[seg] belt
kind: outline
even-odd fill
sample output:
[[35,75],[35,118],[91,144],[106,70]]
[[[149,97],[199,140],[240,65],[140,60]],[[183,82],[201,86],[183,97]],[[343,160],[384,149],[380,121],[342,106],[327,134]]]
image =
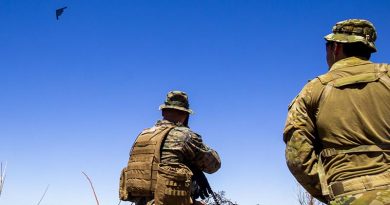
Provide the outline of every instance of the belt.
[[370,175],[358,177],[342,181],[333,182],[328,186],[329,190],[329,196],[332,200],[336,197],[346,195],[362,193],[363,192],[378,189],[389,189],[390,187],[390,170],[380,174],[374,175]]
[[[331,197],[330,188],[329,188],[324,167],[322,160],[323,157],[328,158],[328,157],[332,157],[339,154],[349,154],[356,153],[354,154],[373,152],[385,152],[390,153],[390,144],[381,144],[377,145],[362,145],[354,147],[347,149],[343,149],[327,148],[323,149],[319,155],[318,160],[318,174],[322,192],[323,196],[327,196]],[[337,193],[337,191],[341,188],[335,188]],[[333,185],[337,187],[341,185]]]

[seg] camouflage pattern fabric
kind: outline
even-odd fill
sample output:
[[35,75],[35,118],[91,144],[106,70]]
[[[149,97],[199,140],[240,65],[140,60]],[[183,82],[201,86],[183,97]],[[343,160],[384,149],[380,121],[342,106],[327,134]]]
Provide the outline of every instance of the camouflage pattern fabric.
[[186,112],[190,113],[188,114],[193,114],[193,112],[189,107],[188,97],[186,93],[182,91],[170,91],[167,95],[166,99],[164,103],[165,104],[160,105],[159,109],[161,110],[164,109],[173,109],[180,110]]
[[[326,74],[312,80],[307,84],[289,106],[289,110],[283,135],[286,146],[285,152],[287,164],[291,172],[297,180],[311,195],[324,202],[328,201],[322,194],[318,172],[319,153],[326,148],[343,149],[364,145],[390,144],[390,92],[389,65],[380,66],[364,59],[351,57],[336,62]],[[325,171],[325,179],[328,184],[362,176],[380,174],[390,169],[390,154],[382,152],[365,153],[358,153],[342,154],[323,159],[323,167]],[[384,69],[381,71],[377,68]]]
[[[200,135],[194,132],[189,128],[183,125],[179,124],[175,124],[169,121],[165,120],[159,120],[155,126],[173,125],[177,126],[171,130],[168,134],[162,146],[161,150],[161,164],[175,164],[190,165],[195,166],[201,170],[207,173],[213,173],[217,171],[221,166],[221,161],[219,156],[217,152],[204,144],[202,139]],[[154,199],[145,202],[141,199],[142,203],[136,203],[136,205],[154,205],[155,203]]]
[[[161,163],[181,163],[186,165],[190,164],[209,174],[216,172],[221,166],[221,161],[217,152],[210,148],[205,144],[204,144],[200,135],[195,133],[185,126],[177,126],[171,130],[166,138],[162,147]],[[168,123],[172,123],[166,120],[162,120],[157,122],[156,126]]]
[[350,19],[336,23],[332,30],[332,33],[325,36],[324,38],[328,41],[333,41],[343,43],[353,43],[360,42],[371,48],[372,52],[376,52],[375,42],[377,35],[374,25],[370,22],[366,20],[360,19]]
[[390,189],[385,189],[387,190],[378,190],[368,191],[363,193],[352,195],[345,196],[337,198],[329,203],[331,205],[390,205]]

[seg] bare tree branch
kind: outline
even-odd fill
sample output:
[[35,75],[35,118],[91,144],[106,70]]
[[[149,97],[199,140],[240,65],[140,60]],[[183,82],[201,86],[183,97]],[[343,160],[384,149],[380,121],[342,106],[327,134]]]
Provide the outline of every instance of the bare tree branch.
[[298,188],[297,194],[297,198],[300,205],[324,205],[323,203],[317,200],[311,195],[302,188],[302,186],[297,183],[297,190]]
[[[229,198],[228,200],[225,196],[225,191],[217,191],[219,192],[214,192],[215,196],[218,201],[220,205],[238,205],[237,202],[232,202]],[[205,205],[216,205],[216,203],[212,197],[211,196],[207,198],[203,201],[207,204]]]

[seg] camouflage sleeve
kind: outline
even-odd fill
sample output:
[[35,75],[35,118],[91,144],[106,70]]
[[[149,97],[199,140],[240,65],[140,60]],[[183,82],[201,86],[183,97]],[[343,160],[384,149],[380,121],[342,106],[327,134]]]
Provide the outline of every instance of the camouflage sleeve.
[[302,90],[289,106],[289,110],[283,135],[284,142],[286,143],[285,155],[288,166],[291,172],[300,184],[313,196],[323,201],[324,201],[321,191],[317,170],[317,165],[318,159],[316,151],[318,149],[317,144],[318,137],[316,136],[315,117],[316,110],[313,106],[312,92],[313,84],[309,82]]
[[203,142],[201,136],[195,133],[191,132],[190,132],[188,137],[186,139],[184,145],[184,150],[188,158],[191,159],[191,164],[195,165],[196,166],[201,170],[205,172],[210,174],[215,172],[219,169],[221,165],[221,161],[219,156],[217,152],[209,147],[205,144]]
[[163,146],[161,160],[166,163],[168,162],[173,163],[183,163],[188,165],[195,166],[201,170],[207,173],[214,173],[219,169],[221,165],[221,161],[217,152],[205,145],[202,140],[201,136],[193,132],[189,128],[183,127],[176,127],[169,133],[167,137]]

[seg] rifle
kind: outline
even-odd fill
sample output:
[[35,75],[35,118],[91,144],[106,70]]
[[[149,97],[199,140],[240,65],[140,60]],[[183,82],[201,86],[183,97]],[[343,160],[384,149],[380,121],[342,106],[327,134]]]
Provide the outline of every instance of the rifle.
[[193,196],[193,198],[194,200],[200,196],[202,198],[200,199],[205,199],[207,196],[208,198],[210,193],[216,205],[220,205],[220,204],[215,194],[212,190],[210,185],[205,175],[201,170],[197,168],[191,167],[191,169],[193,172],[193,181],[195,181],[199,189],[197,194],[196,192]]

